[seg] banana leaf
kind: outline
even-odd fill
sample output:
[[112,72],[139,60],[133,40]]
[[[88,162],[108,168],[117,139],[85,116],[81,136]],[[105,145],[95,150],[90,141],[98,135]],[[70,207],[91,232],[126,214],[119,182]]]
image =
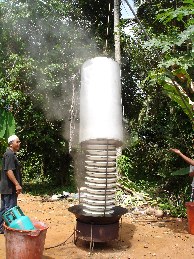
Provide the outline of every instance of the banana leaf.
[[1,109],[0,110],[0,138],[3,138],[5,134],[6,128],[6,118],[5,111]]
[[0,138],[4,138],[6,139],[11,135],[15,133],[15,129],[16,125],[15,124],[15,120],[13,114],[9,111],[3,110],[5,109],[0,109]]
[[171,175],[175,176],[178,175],[184,175],[189,174],[189,172],[190,168],[188,167],[186,168],[182,168],[171,173]]
[[[168,79],[168,82],[164,82],[163,87],[164,85],[164,89],[170,98],[174,101],[181,107],[184,112],[189,118],[191,120],[192,126],[193,124],[193,108],[192,103],[190,99],[186,94],[181,86],[179,86],[179,93],[178,91],[173,84],[174,83],[170,83]],[[182,95],[182,99],[181,97]]]

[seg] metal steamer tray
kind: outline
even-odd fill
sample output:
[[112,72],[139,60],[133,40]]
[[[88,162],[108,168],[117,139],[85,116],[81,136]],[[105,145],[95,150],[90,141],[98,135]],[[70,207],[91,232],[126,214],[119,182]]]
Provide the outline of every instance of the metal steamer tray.
[[110,224],[118,221],[121,217],[123,215],[129,211],[127,209],[120,206],[116,206],[112,208],[113,212],[112,214],[104,216],[100,216],[93,214],[89,214],[83,211],[85,209],[82,204],[78,204],[80,205],[75,205],[71,207],[68,208],[68,210],[76,216],[77,220],[80,220],[81,222],[99,224]]

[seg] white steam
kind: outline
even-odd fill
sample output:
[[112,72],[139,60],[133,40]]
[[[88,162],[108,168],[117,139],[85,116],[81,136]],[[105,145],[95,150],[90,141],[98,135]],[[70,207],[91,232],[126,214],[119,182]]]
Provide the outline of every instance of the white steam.
[[[96,44],[92,39],[91,35],[87,34],[87,24],[81,20],[76,24],[68,18],[50,17],[34,18],[23,15],[22,12],[28,14],[29,10],[28,11],[29,5],[26,3],[16,6],[12,6],[12,12],[10,9],[7,15],[7,19],[9,20],[9,14],[11,19],[15,20],[15,22],[10,21],[12,28],[21,40],[25,42],[26,51],[31,58],[35,61],[36,67],[34,78],[34,84],[31,91],[36,100],[39,99],[42,107],[46,115],[49,120],[59,120],[64,122],[62,135],[66,139],[72,141],[71,145],[76,145],[78,140],[79,100],[80,78],[79,70],[84,61],[90,58],[98,55]],[[13,17],[14,12],[13,8],[17,8],[16,13],[21,13],[20,18]]]

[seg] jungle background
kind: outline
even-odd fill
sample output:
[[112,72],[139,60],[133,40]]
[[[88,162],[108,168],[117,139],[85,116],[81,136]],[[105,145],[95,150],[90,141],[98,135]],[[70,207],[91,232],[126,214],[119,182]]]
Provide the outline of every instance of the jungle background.
[[[7,137],[14,133],[18,135],[22,143],[19,155],[23,170],[24,191],[35,194],[55,193],[61,190],[75,191],[79,183],[79,171],[81,167],[81,154],[78,140],[79,130],[79,105],[80,71],[81,66],[86,60],[98,56],[106,56],[114,59],[114,1],[52,0],[0,1],[0,152],[2,156],[7,146]],[[155,199],[158,205],[165,210],[169,210],[172,215],[181,216],[185,214],[184,203],[188,201],[191,189],[191,180],[188,175],[189,167],[183,160],[168,150],[172,147],[178,148],[191,158],[193,154],[193,145],[194,63],[194,0],[163,0],[148,0],[135,2],[137,16],[129,19],[120,19],[119,27],[121,43],[121,72],[123,115],[123,124],[125,131],[125,138],[122,154],[118,160],[119,184],[129,190],[145,192]],[[121,0],[120,9],[125,2]]]

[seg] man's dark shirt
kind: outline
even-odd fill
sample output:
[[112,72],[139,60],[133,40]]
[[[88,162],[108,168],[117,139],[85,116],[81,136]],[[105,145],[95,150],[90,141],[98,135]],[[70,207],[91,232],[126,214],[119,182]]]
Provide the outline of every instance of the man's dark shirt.
[[3,194],[11,194],[15,192],[16,192],[16,190],[15,186],[9,178],[8,179],[7,172],[8,170],[12,170],[15,176],[15,177],[20,185],[22,184],[21,178],[20,165],[16,155],[10,148],[7,148],[6,152],[4,154],[3,159],[1,176],[0,189],[0,193]]

